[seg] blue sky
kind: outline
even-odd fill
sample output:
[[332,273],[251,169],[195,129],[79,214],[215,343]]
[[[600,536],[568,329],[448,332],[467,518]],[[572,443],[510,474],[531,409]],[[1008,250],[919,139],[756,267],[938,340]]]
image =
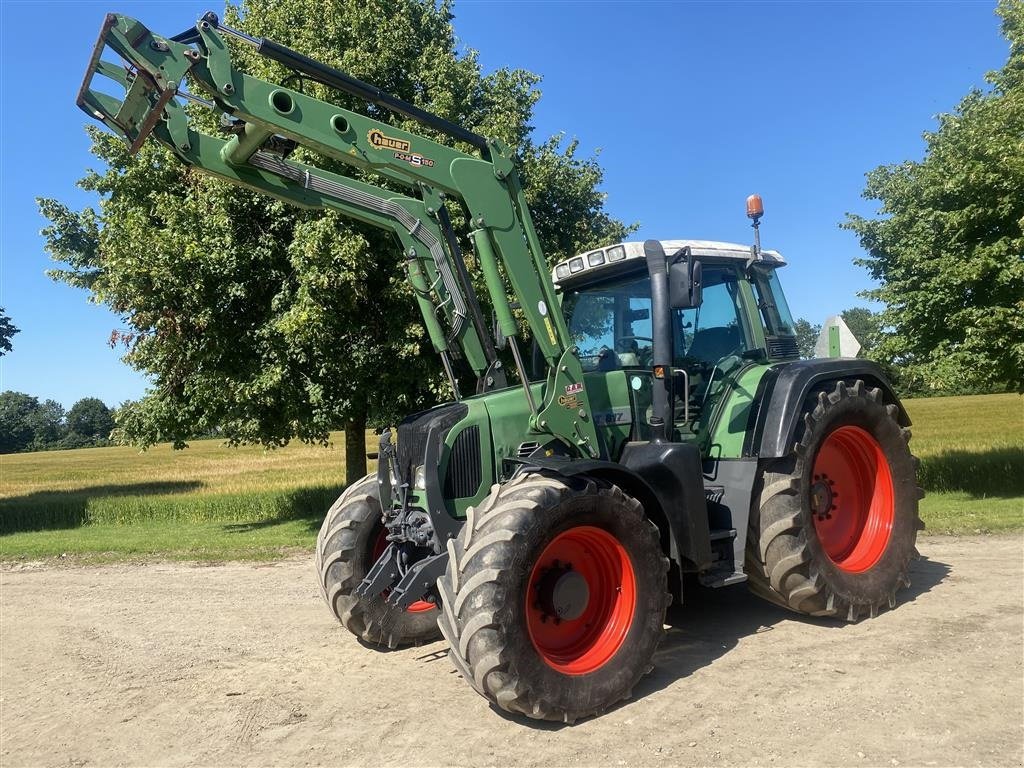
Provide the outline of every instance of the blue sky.
[[[506,66],[526,68],[544,76],[535,125],[540,136],[561,132],[579,138],[584,152],[600,150],[610,213],[641,225],[637,239],[689,237],[747,242],[751,236],[744,210],[745,195],[758,191],[765,199],[762,244],[782,251],[790,263],[781,276],[794,314],[817,322],[842,309],[862,303],[855,294],[871,285],[865,271],[851,263],[861,253],[854,236],[837,228],[846,212],[873,213],[873,205],[860,198],[865,172],[878,165],[922,157],[922,132],[934,126],[934,115],[951,109],[970,88],[983,85],[985,72],[1003,65],[1007,52],[992,2],[587,3],[471,2],[457,1],[455,27],[462,44],[478,50],[485,71]],[[144,393],[146,379],[123,364],[106,342],[119,320],[104,308],[89,304],[85,293],[50,281],[43,272],[51,266],[38,233],[43,225],[34,197],[52,196],[79,207],[95,202],[74,184],[93,163],[74,96],[105,11],[134,15],[156,31],[171,35],[191,24],[213,2],[24,2],[0,1],[0,303],[22,332],[14,338],[15,352],[0,359],[0,389],[15,389],[69,405],[82,396],[97,396],[112,405]]]

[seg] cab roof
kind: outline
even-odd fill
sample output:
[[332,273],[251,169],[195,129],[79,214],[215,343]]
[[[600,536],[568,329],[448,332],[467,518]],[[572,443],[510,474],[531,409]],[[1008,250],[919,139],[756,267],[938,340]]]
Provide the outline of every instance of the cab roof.
[[[584,280],[591,281],[600,276],[616,274],[638,267],[637,261],[644,259],[643,241],[630,241],[582,253],[558,263],[552,272],[552,278],[556,287]],[[746,261],[752,257],[751,245],[705,240],[672,239],[660,241],[667,255],[670,256],[688,245],[695,257],[727,258]],[[785,266],[786,262],[778,251],[761,249],[761,262],[775,267]]]

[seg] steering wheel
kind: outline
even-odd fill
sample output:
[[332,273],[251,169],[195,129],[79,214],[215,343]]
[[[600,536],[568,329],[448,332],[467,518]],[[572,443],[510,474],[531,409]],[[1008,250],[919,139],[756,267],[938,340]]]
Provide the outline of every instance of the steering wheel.
[[650,342],[653,345],[653,338],[649,337],[639,336],[633,336],[623,336],[617,337],[616,342],[620,341],[631,340],[638,340]]

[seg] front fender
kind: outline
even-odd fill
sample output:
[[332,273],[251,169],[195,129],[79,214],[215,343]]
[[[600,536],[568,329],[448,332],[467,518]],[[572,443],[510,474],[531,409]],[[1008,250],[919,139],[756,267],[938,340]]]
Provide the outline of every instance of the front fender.
[[681,571],[701,571],[710,567],[712,557],[700,456],[696,446],[686,443],[643,443],[627,443],[620,463],[601,460],[568,460],[558,457],[532,457],[523,461],[522,471],[539,470],[550,471],[564,476],[587,475],[614,483],[638,500],[643,506],[647,515],[660,529],[664,551],[679,564]]

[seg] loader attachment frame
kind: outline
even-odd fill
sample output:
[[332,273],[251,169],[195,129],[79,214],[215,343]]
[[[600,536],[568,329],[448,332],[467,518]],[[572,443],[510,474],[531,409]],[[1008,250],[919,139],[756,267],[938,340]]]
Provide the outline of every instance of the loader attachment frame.
[[[451,364],[452,356],[463,356],[478,377],[477,391],[503,384],[491,333],[486,326],[445,207],[448,198],[460,203],[470,216],[470,236],[501,334],[508,339],[530,411],[529,430],[555,436],[578,456],[602,456],[579,360],[564,320],[509,148],[269,40],[255,38],[221,24],[215,14],[207,13],[189,30],[165,39],[130,17],[110,13],[105,19],[78,97],[78,106],[124,138],[134,154],[150,136],[191,167],[304,207],[330,209],[393,233],[406,255],[409,278],[434,349],[442,356],[457,399],[460,395]],[[289,88],[253,77],[235,68],[226,38],[234,39],[308,77],[412,119],[471,147],[471,154]],[[547,377],[540,402],[535,401],[516,341],[519,328],[509,297],[510,289],[547,365]],[[401,194],[288,158],[289,148],[300,145],[325,157],[401,185],[408,194]],[[220,111],[234,119],[233,135],[225,139],[198,131],[180,98]],[[126,91],[121,101],[92,87],[96,74],[112,80]],[[125,62],[121,67],[102,58],[108,48]]]

